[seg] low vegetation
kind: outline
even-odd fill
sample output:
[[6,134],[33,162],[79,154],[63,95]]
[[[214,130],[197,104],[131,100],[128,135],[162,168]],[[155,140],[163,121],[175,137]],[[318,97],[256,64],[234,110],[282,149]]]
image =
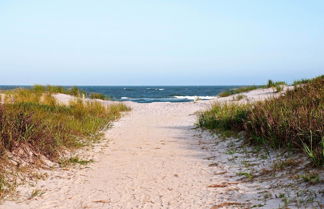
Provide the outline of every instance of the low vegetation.
[[243,124],[244,122],[247,118],[248,113],[247,109],[249,109],[248,105],[242,105],[231,103],[226,103],[222,104],[220,103],[216,103],[208,110],[200,114],[198,124],[199,127],[203,127],[211,130],[215,130],[221,133],[228,132],[228,131],[233,132],[238,132],[242,130],[243,130]]
[[245,86],[247,87],[242,87],[234,89],[229,90],[222,92],[219,94],[218,95],[218,96],[223,97],[229,96],[232,95],[241,93],[251,91],[259,88],[262,86]]
[[[216,103],[207,111],[200,114],[197,126],[221,132],[229,132],[227,131],[237,132],[244,131],[246,140],[251,143],[260,144],[276,148],[288,148],[292,150],[299,150],[304,152],[312,161],[314,165],[319,166],[323,165],[324,161],[324,75],[311,80],[303,85],[296,86],[293,90],[288,91],[282,96],[268,100],[251,104],[242,105],[234,104],[226,104]],[[282,82],[278,83],[269,82],[268,86],[277,85],[282,85]]]
[[320,182],[320,178],[319,174],[314,172],[309,172],[311,173],[307,173],[303,175],[300,175],[299,178],[300,178],[305,182],[312,184],[315,184]]
[[276,89],[276,92],[280,92],[283,88],[282,86],[287,85],[285,82],[281,81],[273,82],[275,81],[269,80],[267,84],[268,85],[261,85],[245,86],[238,88],[232,89],[225,91],[222,92],[217,95],[221,97],[226,97],[231,95],[238,94],[251,91],[256,89],[265,88],[272,88]]
[[263,87],[269,88],[273,88],[274,86],[274,88],[278,86],[287,85],[286,82],[282,81],[277,81],[275,82],[271,80],[268,80],[268,82],[266,86]]
[[111,98],[107,96],[103,95],[105,94],[95,93],[90,93],[89,97],[92,99],[96,99],[107,100],[111,100]]
[[49,94],[59,94],[57,93],[65,94],[77,97],[84,98],[86,97],[92,99],[111,100],[111,97],[98,93],[89,93],[76,87],[71,87],[67,88],[59,86],[53,86],[49,85],[45,86],[39,85],[35,85],[28,89],[26,88],[22,88],[4,91],[2,92],[6,92],[8,94],[12,94],[19,95],[19,98],[23,99],[23,101],[26,101],[26,96],[31,96],[31,94],[33,98],[41,98],[38,96],[45,93],[45,92]]
[[303,79],[294,81],[292,85],[293,85],[293,86],[306,84],[316,79],[318,79],[322,78],[323,80],[324,76],[324,75],[321,75],[321,76],[311,79]]
[[[56,92],[64,93],[68,91],[73,95],[79,95],[80,91],[75,90],[62,90],[61,88],[47,87],[44,89],[40,86],[36,86],[31,89],[18,89],[5,92],[5,102],[0,105],[0,156],[1,162],[5,160],[6,153],[19,153],[14,157],[21,158],[33,158],[36,156],[45,156],[52,161],[59,162],[63,150],[71,150],[86,145],[95,140],[99,139],[101,135],[100,131],[108,127],[112,122],[121,116],[121,112],[130,110],[123,104],[114,104],[107,106],[99,102],[91,101],[85,101],[77,98],[71,101],[69,105],[59,105],[51,93]],[[7,186],[4,174],[7,169],[0,163],[0,168],[2,175],[0,178],[0,196],[4,194]],[[69,163],[86,163],[76,158],[66,161]],[[29,162],[33,159],[27,159]]]
[[90,159],[91,160],[86,160],[80,159],[80,158],[76,156],[77,157],[73,157],[66,159],[61,159],[59,162],[60,166],[62,167],[66,167],[70,165],[74,165],[77,164],[82,165],[86,165],[90,163],[94,162],[94,161]]
[[53,86],[49,85],[45,86],[39,85],[34,85],[31,90],[34,92],[38,92],[39,93],[43,92],[54,93],[58,93],[67,94],[69,95],[81,97],[82,95],[86,95],[86,92],[76,87],[66,88],[59,86]]

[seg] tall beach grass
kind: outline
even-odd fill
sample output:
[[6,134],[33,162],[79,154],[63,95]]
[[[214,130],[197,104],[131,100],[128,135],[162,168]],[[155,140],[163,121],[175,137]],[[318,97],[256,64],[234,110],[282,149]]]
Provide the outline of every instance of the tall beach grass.
[[122,112],[131,110],[128,107],[120,103],[105,105],[99,102],[93,101],[85,101],[77,97],[67,105],[59,105],[56,100],[52,95],[53,91],[48,91],[39,87],[31,89],[18,89],[3,92],[5,96],[4,103],[0,104],[0,170],[2,174],[0,180],[0,194],[4,195],[8,184],[2,183],[1,182],[5,182],[5,164],[3,163],[7,153],[22,153],[22,156],[14,156],[18,158],[29,156],[24,152],[33,153],[33,156],[45,156],[52,161],[58,162],[63,150],[67,151],[75,149],[88,144],[95,140],[99,139],[101,135],[100,131],[110,126],[111,122],[121,117]]
[[255,103],[245,105],[235,104],[224,104],[216,103],[208,110],[199,114],[198,126],[212,130],[225,131],[244,131],[247,141],[253,143],[259,143],[276,148],[280,148],[285,147],[304,152],[312,161],[314,165],[319,166],[323,165],[324,161],[324,77],[320,76],[305,83],[297,86],[292,90],[288,91],[282,96]]

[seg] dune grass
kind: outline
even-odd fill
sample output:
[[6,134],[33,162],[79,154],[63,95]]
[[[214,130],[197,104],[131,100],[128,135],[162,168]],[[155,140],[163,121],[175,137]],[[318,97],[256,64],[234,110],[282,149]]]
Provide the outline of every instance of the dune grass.
[[310,83],[310,79],[300,79],[302,80],[298,80],[294,81],[292,85],[294,86],[308,83],[309,81]]
[[0,135],[1,139],[0,150],[1,154],[4,149],[11,151],[23,144],[30,145],[32,149],[54,160],[58,155],[60,148],[65,147],[76,147],[82,144],[81,138],[94,138],[99,131],[107,126],[112,121],[120,117],[122,111],[127,111],[128,109],[125,105],[121,104],[111,105],[107,107],[98,102],[83,102],[80,100],[72,101],[69,106],[64,106],[56,105],[54,99],[47,95],[47,99],[43,102],[21,102],[21,101],[10,104],[4,104],[0,105]]
[[235,94],[237,94],[250,91],[260,88],[262,87],[260,86],[245,86],[247,87],[242,87],[238,88],[225,91],[218,94],[218,96],[223,97],[229,96]]
[[[315,80],[313,79],[302,79],[294,81],[292,85],[293,85],[293,86],[306,84],[312,81],[313,80]],[[316,79],[321,78],[323,78],[324,76],[324,75],[322,75],[316,78],[315,79]]]
[[[60,155],[63,150],[71,150],[88,144],[95,140],[99,139],[101,135],[100,131],[108,127],[112,122],[120,117],[122,112],[129,111],[128,107],[120,103],[106,106],[99,102],[91,101],[86,102],[80,99],[72,100],[68,106],[58,105],[51,93],[38,89],[17,89],[5,92],[6,96],[5,103],[0,105],[0,158],[3,159],[8,152],[13,153],[17,150],[27,151],[30,153],[35,153],[35,156],[45,156],[49,159],[56,162],[60,161]],[[5,177],[0,177],[0,194],[4,194],[5,186]],[[0,165],[1,172],[5,173],[3,166]]]
[[89,96],[89,98],[94,99],[109,100],[111,100],[111,98],[103,94],[97,93],[90,93]]
[[238,132],[243,130],[243,124],[247,117],[249,106],[248,104],[242,105],[231,103],[215,103],[210,109],[204,112],[199,115],[198,124],[199,127],[203,127],[209,129],[218,131],[218,132],[226,135],[231,133]]
[[[99,93],[92,92],[92,93],[87,92],[76,87],[64,88],[66,87],[59,86],[55,86],[49,85],[45,86],[41,85],[35,85],[30,88],[21,88],[10,90],[0,90],[0,93],[4,93],[17,96],[23,100],[21,101],[27,101],[38,102],[37,99],[40,99],[40,96],[45,93],[48,94],[59,94],[57,93],[65,94],[77,97],[84,98],[86,97],[91,99],[112,100],[112,97]],[[34,98],[27,98],[28,96],[32,96]],[[1,99],[1,94],[0,96],[0,101]],[[11,98],[6,98],[9,99]]]
[[251,91],[256,89],[265,88],[275,88],[277,92],[279,92],[283,89],[282,86],[284,85],[288,85],[283,81],[277,81],[275,82],[271,80],[270,79],[266,85],[261,85],[245,86],[238,88],[232,89],[225,91],[222,92],[218,94],[218,96],[223,97],[232,96],[230,95],[238,94]]
[[268,82],[266,86],[263,87],[268,88],[275,87],[283,85],[287,85],[286,82],[282,81],[276,81],[268,80]]
[[281,97],[268,100],[247,105],[229,104],[225,104],[215,103],[208,111],[200,113],[197,126],[213,130],[224,131],[244,131],[248,142],[261,144],[277,148],[285,147],[302,151],[309,157],[316,166],[321,166],[324,162],[324,76],[313,79],[304,85],[295,87],[295,89],[288,91]]
[[59,86],[53,86],[49,85],[45,86],[39,85],[34,85],[30,90],[34,92],[35,93],[47,92],[50,93],[59,93],[66,94],[74,96],[81,97],[82,95],[86,95],[86,92],[76,87],[66,88]]

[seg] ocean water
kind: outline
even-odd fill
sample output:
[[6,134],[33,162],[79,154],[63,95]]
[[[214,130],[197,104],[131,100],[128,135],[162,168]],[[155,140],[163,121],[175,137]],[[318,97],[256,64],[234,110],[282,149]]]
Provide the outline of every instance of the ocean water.
[[[202,100],[207,100],[211,99],[221,92],[227,90],[239,87],[240,86],[76,86],[79,88],[88,92],[94,92],[103,94],[110,97],[114,100],[121,101],[132,101],[140,103],[163,102],[189,102],[194,101],[194,99],[198,97]],[[15,88],[19,87],[30,88],[30,86],[0,86],[0,89],[8,89]],[[68,88],[71,86],[65,86]]]

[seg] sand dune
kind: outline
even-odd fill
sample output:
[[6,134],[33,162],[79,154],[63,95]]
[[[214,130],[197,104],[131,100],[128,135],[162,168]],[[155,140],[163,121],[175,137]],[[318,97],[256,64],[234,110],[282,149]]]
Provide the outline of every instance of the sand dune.
[[[269,182],[261,183],[246,182],[234,174],[239,170],[225,153],[229,142],[215,141],[215,137],[208,133],[193,129],[196,118],[195,113],[208,107],[211,101],[200,101],[196,103],[162,103],[140,104],[129,102],[133,110],[125,115],[120,121],[116,122],[112,128],[105,132],[105,140],[86,151],[82,151],[84,155],[94,160],[95,162],[81,169],[62,170],[58,169],[48,172],[50,177],[43,181],[39,181],[34,188],[26,187],[20,188],[21,195],[18,201],[6,201],[0,208],[7,209],[15,208],[19,209],[30,208],[116,208],[214,208],[247,208],[259,203],[260,192],[269,190]],[[272,90],[256,90],[247,95],[250,100],[264,98],[273,95]],[[270,208],[280,205],[280,200],[274,200],[264,207]],[[39,190],[41,194],[30,199],[31,191]],[[233,100],[230,96],[227,100]]]

